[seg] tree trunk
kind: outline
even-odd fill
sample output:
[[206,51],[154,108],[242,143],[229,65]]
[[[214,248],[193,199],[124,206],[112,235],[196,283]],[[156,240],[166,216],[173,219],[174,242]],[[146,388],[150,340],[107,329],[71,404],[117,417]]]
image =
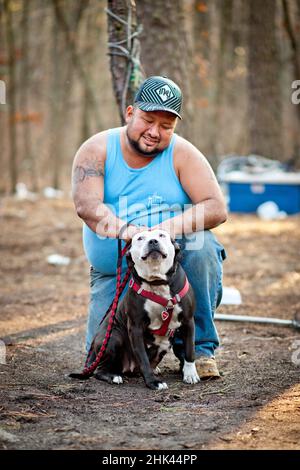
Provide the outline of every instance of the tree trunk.
[[250,152],[277,159],[282,159],[282,110],[280,80],[280,64],[275,32],[275,25],[276,3],[272,0],[266,0],[262,2],[259,0],[252,0],[249,4],[249,38],[248,79],[249,109],[248,120],[249,124]]
[[156,75],[166,76],[178,84],[182,90],[184,99],[182,112],[183,120],[178,129],[181,134],[186,138],[193,141],[194,139],[193,119],[194,99],[192,95],[191,84],[191,65],[192,61],[190,48],[188,44],[183,7],[183,2],[180,0],[154,0],[150,2],[146,0],[140,0],[137,4],[137,14],[139,23],[143,26],[143,32],[141,35],[141,60],[147,76]]
[[[287,0],[282,0],[284,24],[290,43],[292,54],[291,58],[293,70],[293,81],[300,80],[300,40],[299,36],[300,22],[300,0],[296,2],[291,2]],[[300,164],[300,134],[299,130],[300,126],[300,104],[293,104],[297,123],[292,133],[293,143],[293,154],[289,161],[290,165],[293,167],[299,168]]]
[[[211,27],[211,15],[212,3],[207,0],[193,0],[192,7],[190,14],[192,21],[191,27],[192,35],[191,35],[193,55],[193,71],[191,75],[191,82],[195,113],[194,126],[198,125],[200,128],[200,122],[204,120],[208,125],[209,121],[211,108],[210,95],[211,79],[210,81],[211,65],[211,38],[212,34]],[[202,132],[195,135],[194,144],[198,147],[203,149],[203,141]],[[211,139],[207,139],[205,151],[212,155],[212,150]],[[202,129],[207,135],[207,129]]]
[[[97,122],[98,127],[101,128],[101,115],[90,78],[87,74],[77,50],[74,31],[67,22],[62,5],[61,0],[52,0],[55,16],[63,34],[66,42],[66,46],[74,67],[77,72],[85,90],[85,93],[89,96],[89,100]],[[76,5],[78,9],[73,19],[77,27],[83,11],[88,5],[88,0],[82,0]]]
[[[143,78],[141,70],[139,66],[139,40],[137,36],[133,37],[131,35],[137,32],[137,27],[136,6],[134,0],[108,0],[108,9],[106,10],[108,15],[108,29],[110,64],[110,68],[113,81],[113,88],[117,103],[122,124],[124,125],[124,118],[126,107],[133,102],[134,95]],[[134,65],[132,58],[136,61]]]
[[31,0],[28,0],[23,3],[23,10],[21,24],[22,46],[22,56],[21,79],[20,83],[22,83],[21,92],[21,106],[22,114],[25,119],[23,125],[23,160],[30,173],[32,190],[36,192],[38,191],[38,185],[36,163],[35,156],[33,152],[31,129],[32,125],[29,118],[30,106],[29,96],[30,84],[29,46],[29,20],[30,16]]
[[193,9],[193,49],[197,60],[197,56],[205,60],[209,60],[210,50],[210,11],[210,4],[209,0],[194,0]]
[[[292,62],[294,73],[294,80],[300,80],[300,42],[299,33],[298,29],[300,28],[300,1],[295,6],[296,12],[294,25],[291,18],[290,5],[287,0],[282,0],[283,7],[284,21],[285,27],[289,38],[292,51]],[[300,123],[300,106],[297,106],[298,117]]]
[[15,49],[15,36],[14,32],[12,14],[9,0],[5,0],[4,3],[5,20],[6,26],[6,37],[8,52],[8,74],[9,80],[7,94],[7,104],[9,108],[8,116],[9,120],[8,129],[9,127],[9,159],[10,181],[10,192],[15,193],[18,176],[17,147],[16,113],[16,72]]
[[[227,64],[230,63],[232,56],[229,45],[232,44],[232,24],[233,4],[233,0],[223,0],[221,5],[219,5],[219,25],[220,27],[217,60],[215,87],[214,108],[212,124],[211,128],[212,132],[211,139],[213,150],[214,157],[223,154],[223,132],[222,134],[226,91],[226,78]],[[214,166],[216,167],[218,159],[215,157]]]
[[[7,114],[4,107],[7,102],[6,89],[7,85],[2,78],[4,78],[2,72],[0,75],[0,127],[1,131],[0,148],[0,167],[3,168],[8,166],[5,156],[5,149],[7,144],[6,131],[8,125],[7,118]],[[5,26],[6,16],[4,12],[4,1],[0,0],[0,44],[4,44],[6,40],[6,35]],[[5,191],[7,176],[6,172],[2,172],[2,177],[0,181],[0,194]]]
[[60,184],[59,167],[63,157],[63,152],[61,147],[62,143],[61,139],[59,137],[60,130],[59,128],[60,114],[62,110],[60,105],[61,101],[61,94],[62,82],[61,77],[63,65],[61,58],[61,53],[60,49],[62,38],[60,34],[56,19],[53,16],[52,45],[52,55],[51,59],[52,65],[51,69],[52,73],[50,91],[49,109],[50,113],[50,124],[49,129],[50,133],[49,160],[51,167],[52,178],[51,185],[58,190]]
[[[61,187],[61,178],[60,178],[65,145],[65,129],[64,124],[68,120],[71,94],[74,78],[74,67],[79,71],[79,75],[83,85],[85,99],[96,108],[91,81],[87,73],[77,52],[76,43],[78,38],[77,34],[82,16],[85,9],[88,5],[88,1],[81,0],[70,12],[60,0],[53,0],[53,4],[56,22],[54,26],[55,39],[54,37],[55,53],[53,59],[55,74],[54,72],[53,92],[57,103],[53,105],[54,118],[53,127],[53,135],[51,148],[51,152],[53,164],[53,179],[52,184],[55,189]],[[100,117],[98,109],[95,116],[98,116],[97,124],[100,126]],[[57,36],[61,38],[57,42]],[[67,21],[67,12],[69,18]],[[63,50],[60,48],[63,44]],[[57,91],[54,90],[57,86]]]

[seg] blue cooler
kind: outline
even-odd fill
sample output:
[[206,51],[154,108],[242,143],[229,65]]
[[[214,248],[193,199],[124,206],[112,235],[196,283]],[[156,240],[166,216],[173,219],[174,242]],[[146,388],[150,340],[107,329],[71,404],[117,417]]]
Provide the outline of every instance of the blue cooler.
[[300,213],[300,173],[288,173],[280,172],[265,174],[249,174],[241,172],[231,172],[223,176],[221,183],[226,185],[226,191],[228,199],[229,212],[250,213],[256,212],[259,205],[268,201],[272,201],[276,203],[280,211],[284,211],[288,214],[293,214]]

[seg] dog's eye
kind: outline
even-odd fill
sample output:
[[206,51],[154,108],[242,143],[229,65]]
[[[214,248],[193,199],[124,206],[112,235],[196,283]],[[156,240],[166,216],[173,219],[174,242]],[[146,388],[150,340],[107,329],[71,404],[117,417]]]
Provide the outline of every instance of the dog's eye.
[[141,236],[139,236],[137,240],[140,241],[144,240],[145,237]]
[[166,236],[165,235],[161,233],[160,235],[159,233],[159,237],[165,238]]

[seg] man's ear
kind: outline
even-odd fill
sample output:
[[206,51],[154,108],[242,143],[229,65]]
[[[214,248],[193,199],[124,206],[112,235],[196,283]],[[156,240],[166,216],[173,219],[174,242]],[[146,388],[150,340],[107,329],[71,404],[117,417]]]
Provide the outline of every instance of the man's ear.
[[125,115],[125,120],[126,124],[130,121],[134,113],[134,107],[131,105],[130,105],[126,108]]

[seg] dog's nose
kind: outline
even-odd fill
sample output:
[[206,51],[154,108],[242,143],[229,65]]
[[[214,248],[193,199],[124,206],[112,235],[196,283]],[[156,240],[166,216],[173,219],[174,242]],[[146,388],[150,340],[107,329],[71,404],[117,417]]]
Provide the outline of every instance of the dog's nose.
[[150,239],[148,243],[150,247],[158,246],[159,243],[158,240],[154,239]]

